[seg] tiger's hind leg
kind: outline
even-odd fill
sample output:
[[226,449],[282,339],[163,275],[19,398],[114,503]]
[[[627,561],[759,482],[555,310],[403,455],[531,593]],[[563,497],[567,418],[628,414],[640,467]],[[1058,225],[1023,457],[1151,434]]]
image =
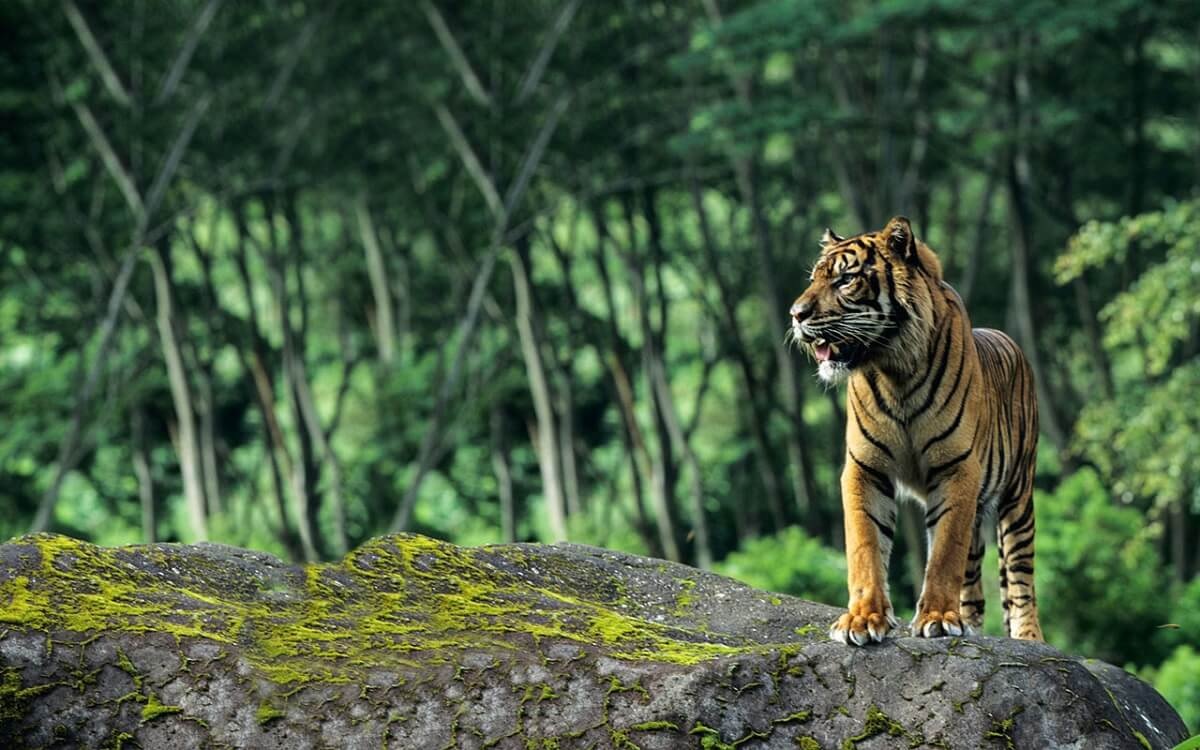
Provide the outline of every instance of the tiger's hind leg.
[[1005,627],[1010,638],[1040,641],[1044,640],[1039,622],[1034,582],[1034,546],[1035,525],[1031,476],[1015,496],[1002,500],[998,509],[997,535],[998,539],[1000,585]]
[[982,629],[985,606],[985,601],[981,579],[981,570],[984,553],[984,541],[981,533],[982,519],[982,511],[975,518],[971,545],[968,555],[966,568],[960,595],[960,614],[965,624],[977,632]]

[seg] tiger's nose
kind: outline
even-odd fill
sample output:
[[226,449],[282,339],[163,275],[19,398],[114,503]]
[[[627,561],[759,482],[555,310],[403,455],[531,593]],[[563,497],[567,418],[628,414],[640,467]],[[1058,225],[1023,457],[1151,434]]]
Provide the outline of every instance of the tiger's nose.
[[795,322],[800,323],[810,316],[813,308],[811,302],[801,300],[797,300],[791,307],[789,311],[791,316]]

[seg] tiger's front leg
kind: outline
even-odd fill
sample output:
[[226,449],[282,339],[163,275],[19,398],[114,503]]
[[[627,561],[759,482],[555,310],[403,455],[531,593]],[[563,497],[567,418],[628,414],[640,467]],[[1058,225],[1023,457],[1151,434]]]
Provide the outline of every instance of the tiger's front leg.
[[972,544],[980,488],[981,470],[977,463],[968,458],[950,466],[930,467],[927,483],[933,486],[926,503],[925,520],[930,542],[923,589],[912,625],[912,635],[918,637],[958,636],[970,631],[960,613],[960,593],[963,587],[966,565]]
[[872,641],[882,641],[890,629],[898,626],[889,597],[887,582],[887,564],[891,551],[895,525],[895,501],[890,491],[890,481],[883,472],[867,463],[861,462],[849,452],[842,478],[842,491],[848,570],[849,603],[847,612],[831,626],[830,635],[834,640],[853,645],[864,645]]

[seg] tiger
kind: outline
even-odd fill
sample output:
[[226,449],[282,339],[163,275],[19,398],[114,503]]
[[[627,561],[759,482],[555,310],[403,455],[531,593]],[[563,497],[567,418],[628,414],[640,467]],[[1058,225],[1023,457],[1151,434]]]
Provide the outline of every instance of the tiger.
[[830,626],[830,638],[855,647],[881,641],[900,625],[894,613],[888,590],[888,562],[895,533],[897,498],[909,497],[923,504],[928,550],[922,590],[910,628],[912,636],[928,638],[968,634],[982,625],[985,603],[980,576],[985,544],[980,531],[985,514],[995,513],[1004,622],[1009,637],[1042,641],[1034,584],[1034,480],[1038,427],[1036,391],[1031,367],[1012,338],[994,329],[972,329],[962,298],[943,278],[941,263],[933,250],[915,236],[908,218],[896,215],[882,230],[845,238],[826,228],[808,288],[790,306],[790,336],[809,350],[817,365],[817,377],[831,387],[846,383],[846,451],[841,483],[849,589],[848,609]]

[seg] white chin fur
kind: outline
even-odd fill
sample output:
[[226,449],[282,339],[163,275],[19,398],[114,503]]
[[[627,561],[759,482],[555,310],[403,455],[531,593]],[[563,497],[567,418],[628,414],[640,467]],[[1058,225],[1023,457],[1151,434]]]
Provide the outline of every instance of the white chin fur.
[[819,363],[818,370],[818,377],[824,382],[831,385],[839,385],[847,379],[850,371],[846,364],[842,362],[830,361],[824,361]]

